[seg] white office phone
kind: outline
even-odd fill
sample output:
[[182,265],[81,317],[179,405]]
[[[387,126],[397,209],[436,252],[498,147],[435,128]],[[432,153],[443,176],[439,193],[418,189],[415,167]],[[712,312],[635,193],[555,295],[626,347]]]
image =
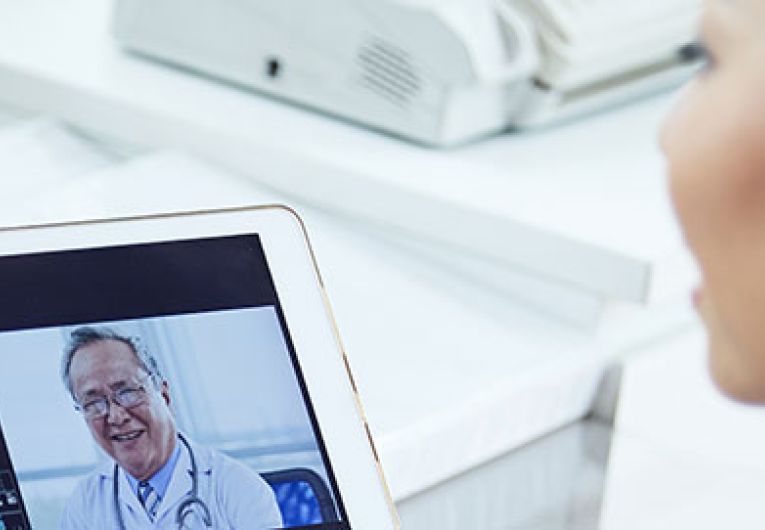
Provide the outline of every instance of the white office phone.
[[675,84],[687,77],[692,62],[681,48],[693,41],[701,0],[321,0],[117,0],[114,24],[116,38],[127,49],[208,75],[426,144],[441,146],[455,144],[506,129],[543,124]]
[[533,22],[541,55],[539,67],[534,75],[534,102],[516,116],[516,123],[524,125],[540,124],[585,112],[612,103],[626,100],[642,94],[680,84],[696,66],[693,55],[683,53],[684,48],[694,41],[701,2],[693,0],[511,0],[514,6]]

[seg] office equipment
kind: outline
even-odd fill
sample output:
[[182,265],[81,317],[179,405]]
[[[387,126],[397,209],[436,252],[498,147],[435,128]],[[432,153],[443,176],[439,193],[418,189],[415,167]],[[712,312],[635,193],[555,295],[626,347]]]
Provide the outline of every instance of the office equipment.
[[302,0],[257,0],[221,2],[214,0],[166,0],[160,3],[146,0],[119,0],[115,14],[114,33],[123,46],[131,50],[427,144],[452,145],[513,126],[536,125],[672,84],[687,75],[687,58],[678,51],[692,39],[698,0],[677,0],[643,3],[624,10],[625,1],[581,0],[449,0],[330,0],[319,4]]
[[523,88],[537,61],[530,28],[509,9],[496,10],[489,2],[408,2],[367,0],[332,0],[320,3],[297,0],[226,2],[211,0],[149,2],[132,0],[117,3],[114,28],[116,37],[126,48],[283,98],[426,143],[447,145],[506,127],[508,94]]
[[509,0],[531,21],[536,29],[541,56],[540,67],[534,77],[532,95],[516,118],[516,124],[530,126],[579,115],[607,105],[625,101],[647,93],[678,85],[687,78],[697,66],[696,57],[682,52],[694,40],[701,3],[697,0],[646,0],[638,2],[626,0]]

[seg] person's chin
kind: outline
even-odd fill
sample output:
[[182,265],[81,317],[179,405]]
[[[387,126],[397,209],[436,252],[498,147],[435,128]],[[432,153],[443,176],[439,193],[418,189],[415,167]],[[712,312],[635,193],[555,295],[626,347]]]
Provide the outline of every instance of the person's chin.
[[147,479],[146,464],[146,459],[136,455],[122,455],[115,460],[123,470],[127,471],[130,475],[136,479],[141,480]]
[[739,358],[736,352],[729,347],[725,347],[711,340],[709,350],[709,368],[712,379],[719,390],[728,397],[736,401],[747,404],[765,404],[765,384],[757,378],[755,373],[750,369],[736,362]]
[[135,476],[137,476],[136,471],[146,464],[145,434],[135,439],[126,441],[112,441],[112,446],[114,458],[124,468],[128,470]]
[[734,400],[745,403],[765,403],[765,384],[757,378],[757,373],[748,364],[746,355],[735,347],[734,343],[719,319],[712,300],[708,297],[701,286],[694,294],[694,301],[700,316],[703,320],[707,335],[708,347],[708,366],[711,377],[720,392]]

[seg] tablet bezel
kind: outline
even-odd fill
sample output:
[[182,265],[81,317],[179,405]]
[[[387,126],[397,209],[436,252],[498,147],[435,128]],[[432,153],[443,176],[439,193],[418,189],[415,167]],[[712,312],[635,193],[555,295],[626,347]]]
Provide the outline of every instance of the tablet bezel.
[[214,210],[6,228],[0,228],[0,257],[39,253],[254,234],[259,236],[306,385],[351,528],[369,530],[396,530],[400,528],[392,498],[389,492],[338,332],[305,227],[295,211],[281,204],[255,207]]

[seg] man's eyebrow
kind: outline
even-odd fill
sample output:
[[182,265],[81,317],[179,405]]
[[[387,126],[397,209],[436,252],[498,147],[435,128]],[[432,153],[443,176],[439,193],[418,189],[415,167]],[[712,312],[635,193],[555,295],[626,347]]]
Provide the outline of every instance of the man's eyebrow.
[[80,400],[83,398],[88,397],[101,396],[101,392],[100,394],[96,389],[91,388],[80,395],[80,399],[75,396],[76,399]]
[[[108,385],[109,389],[113,390],[117,390],[133,384],[129,381],[124,379],[113,382]],[[100,396],[104,394],[98,390],[92,388],[82,393],[82,397]]]

